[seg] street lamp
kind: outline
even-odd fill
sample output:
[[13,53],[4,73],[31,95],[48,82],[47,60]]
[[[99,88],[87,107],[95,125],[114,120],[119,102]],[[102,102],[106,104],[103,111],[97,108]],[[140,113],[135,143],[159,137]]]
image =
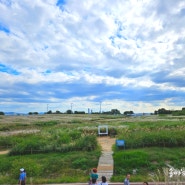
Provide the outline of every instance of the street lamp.
[[99,113],[101,114],[101,106],[102,102],[100,102],[100,109]]
[[71,103],[71,112],[72,114],[73,103]]
[[48,105],[47,103],[47,113],[48,111],[49,103]]

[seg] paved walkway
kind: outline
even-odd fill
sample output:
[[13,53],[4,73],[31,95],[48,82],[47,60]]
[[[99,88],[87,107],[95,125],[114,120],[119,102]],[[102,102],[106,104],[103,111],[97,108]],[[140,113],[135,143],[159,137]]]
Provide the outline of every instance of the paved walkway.
[[108,182],[109,182],[111,177],[113,174],[113,170],[114,164],[112,154],[113,154],[112,147],[114,143],[115,145],[115,138],[111,138],[108,136],[99,136],[98,139],[98,141],[102,148],[102,154],[99,159],[98,167],[97,168],[99,176],[98,182],[99,181],[101,181],[101,177],[104,176],[106,176]]

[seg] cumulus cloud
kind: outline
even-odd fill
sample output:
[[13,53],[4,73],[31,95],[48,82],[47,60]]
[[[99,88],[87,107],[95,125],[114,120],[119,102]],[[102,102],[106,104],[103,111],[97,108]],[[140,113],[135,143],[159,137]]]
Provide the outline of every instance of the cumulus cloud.
[[[28,112],[32,109],[43,112],[47,104],[52,104],[53,109],[57,108],[64,110],[68,109],[72,101],[76,110],[81,109],[87,110],[87,107],[97,107],[98,102],[109,102],[110,106],[106,106],[106,108],[118,108],[123,111],[129,109],[138,112],[142,112],[153,111],[161,106],[168,108],[181,108],[184,102],[185,88],[184,89],[185,56],[184,51],[185,27],[183,26],[185,19],[185,2],[182,0],[166,0],[162,1],[142,0],[112,1],[84,0],[77,2],[74,0],[45,0],[38,0],[33,2],[28,0],[17,1],[15,0],[1,0],[0,3],[0,74],[1,78],[0,85],[0,97],[1,101],[0,108],[3,111],[17,111]],[[18,104],[29,105],[20,109]],[[63,102],[63,106],[58,106],[58,102]],[[83,105],[79,103],[84,101]]]

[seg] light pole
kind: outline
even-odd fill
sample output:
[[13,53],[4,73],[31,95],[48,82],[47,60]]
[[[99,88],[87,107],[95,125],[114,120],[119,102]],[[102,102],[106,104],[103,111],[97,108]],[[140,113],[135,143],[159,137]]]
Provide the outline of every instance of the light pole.
[[47,103],[47,113],[48,111],[49,103],[48,105]]
[[71,112],[72,114],[73,103],[71,103]]
[[100,102],[100,109],[99,113],[101,114],[101,106],[102,102]]

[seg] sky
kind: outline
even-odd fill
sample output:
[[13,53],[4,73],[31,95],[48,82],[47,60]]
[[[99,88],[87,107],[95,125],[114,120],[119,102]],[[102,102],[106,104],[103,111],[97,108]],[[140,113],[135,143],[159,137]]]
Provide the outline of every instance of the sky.
[[135,113],[149,113],[162,108],[173,110],[181,110],[185,105],[185,0],[113,0],[36,0],[32,1],[28,0],[0,0],[0,111],[7,112],[9,111],[26,113],[31,112],[45,112],[49,110],[53,112],[58,111],[64,112],[70,109],[73,111],[85,111],[102,112],[117,108],[121,113],[132,110]]

